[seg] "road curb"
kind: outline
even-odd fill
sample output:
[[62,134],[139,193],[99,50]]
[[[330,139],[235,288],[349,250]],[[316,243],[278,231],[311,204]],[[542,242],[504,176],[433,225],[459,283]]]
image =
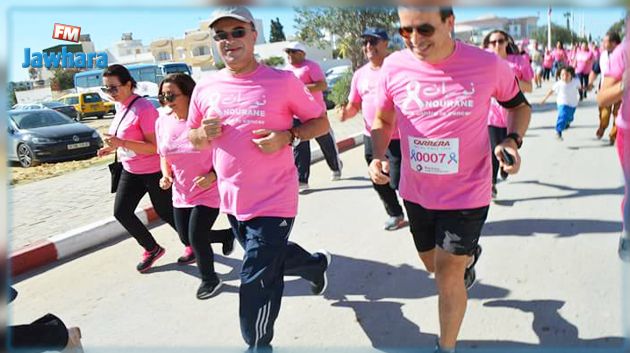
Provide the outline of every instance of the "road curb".
[[[45,240],[39,241],[13,252],[9,258],[12,276],[16,276],[27,272],[68,258],[112,240],[125,236],[127,232],[113,216],[54,236]],[[337,147],[340,153],[344,152],[363,143],[363,133],[358,133],[337,142]],[[159,219],[153,207],[137,208],[135,213],[146,226]],[[312,151],[311,160],[313,164],[325,158],[319,148]]]

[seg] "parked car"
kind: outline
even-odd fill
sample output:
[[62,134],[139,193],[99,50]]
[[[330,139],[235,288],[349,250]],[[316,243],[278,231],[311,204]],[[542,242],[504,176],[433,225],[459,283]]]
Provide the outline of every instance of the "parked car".
[[22,104],[16,104],[11,109],[20,110],[47,109],[46,108],[55,110],[65,115],[74,120],[79,120],[79,114],[73,105],[69,105],[56,101],[43,101],[45,102]]
[[107,112],[107,114],[114,114],[116,113],[115,102],[111,101],[107,99],[103,99],[103,103]]
[[30,167],[40,162],[51,162],[96,156],[97,150],[102,147],[103,143],[97,131],[89,126],[79,123],[52,109],[47,109],[29,110],[11,110],[7,111],[8,121],[8,135],[9,143],[8,160],[18,162],[24,167]]
[[104,104],[103,100],[98,93],[90,92],[68,94],[58,99],[58,101],[69,105],[73,105],[79,113],[79,121],[82,120],[86,117],[95,116],[99,119],[103,118],[104,115],[108,113],[108,109]]

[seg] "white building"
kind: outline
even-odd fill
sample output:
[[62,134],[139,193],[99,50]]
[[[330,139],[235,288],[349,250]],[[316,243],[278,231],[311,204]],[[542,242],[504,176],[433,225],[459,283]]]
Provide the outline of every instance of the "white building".
[[531,35],[537,28],[538,17],[534,16],[515,18],[498,17],[495,15],[488,15],[472,20],[456,22],[455,29],[455,38],[469,43],[480,44],[485,36],[493,30],[498,29],[503,30],[510,34],[516,41],[531,37]]
[[120,64],[124,65],[129,64],[148,63],[152,63],[156,61],[149,46],[143,45],[141,40],[133,39],[132,33],[123,33],[120,41],[114,43],[110,48],[106,49],[106,53],[108,54],[108,60],[109,64]]

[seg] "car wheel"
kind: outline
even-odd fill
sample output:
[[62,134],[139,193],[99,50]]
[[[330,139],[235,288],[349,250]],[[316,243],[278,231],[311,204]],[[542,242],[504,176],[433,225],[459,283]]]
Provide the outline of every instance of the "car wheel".
[[103,119],[104,117],[104,115],[97,115],[97,119]]
[[25,168],[31,167],[35,165],[36,163],[35,164],[33,153],[30,147],[26,144],[19,144],[17,148],[17,154],[18,160],[21,166]]

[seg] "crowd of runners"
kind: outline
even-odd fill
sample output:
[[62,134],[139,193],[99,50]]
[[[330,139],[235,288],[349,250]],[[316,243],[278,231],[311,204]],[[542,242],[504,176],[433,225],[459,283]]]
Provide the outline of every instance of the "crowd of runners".
[[[291,42],[285,49],[289,64],[282,71],[257,62],[253,50],[258,35],[251,12],[242,6],[216,9],[209,25],[226,68],[210,74],[197,83],[187,74],[169,74],[159,86],[159,99],[163,107],[156,111],[147,100],[134,94],[135,81],[123,65],[110,65],[103,74],[103,90],[120,104],[99,155],[114,153],[124,167],[116,192],[114,215],[145,251],[135,269],[145,273],[165,252],[133,211],[147,192],[159,216],[177,232],[185,250],[177,263],[196,263],[202,280],[195,296],[205,300],[219,293],[223,281],[215,272],[211,242],[220,244],[223,255],[231,254],[235,239],[244,250],[239,289],[239,317],[242,336],[252,351],[270,350],[287,274],[308,280],[315,296],[325,292],[332,258],[326,250],[308,251],[289,239],[297,214],[299,193],[308,190],[311,139],[318,141],[335,181],[340,179],[343,168],[329,122],[322,92],[327,89],[324,73],[315,61],[308,60],[305,45]],[[452,8],[425,8],[399,7],[399,33],[407,48],[391,53],[388,33],[384,28],[366,27],[361,42],[367,63],[354,72],[347,105],[339,108],[342,122],[361,113],[364,120],[364,155],[369,175],[387,215],[383,230],[396,230],[408,225],[418,255],[426,271],[434,273],[438,296],[439,333],[434,352],[454,352],[466,309],[467,291],[476,281],[475,267],[483,251],[479,239],[493,198],[498,197],[497,180],[519,172],[521,161],[520,153],[531,117],[531,103],[544,103],[554,93],[557,97],[556,137],[562,141],[582,100],[596,89],[601,122],[594,136],[602,138],[612,117],[609,144],[616,144],[627,186],[630,173],[630,154],[625,140],[629,128],[630,108],[620,102],[628,100],[624,76],[628,44],[615,32],[607,32],[601,46],[591,43],[576,43],[567,48],[559,41],[554,48],[543,49],[541,43],[518,43],[500,28],[487,34],[480,47],[452,39],[455,17]],[[619,257],[630,262],[629,212],[623,201],[624,226],[619,245]],[[529,102],[523,93],[538,89],[549,79],[554,85],[541,102]],[[231,229],[210,230],[221,212],[227,215]]]

